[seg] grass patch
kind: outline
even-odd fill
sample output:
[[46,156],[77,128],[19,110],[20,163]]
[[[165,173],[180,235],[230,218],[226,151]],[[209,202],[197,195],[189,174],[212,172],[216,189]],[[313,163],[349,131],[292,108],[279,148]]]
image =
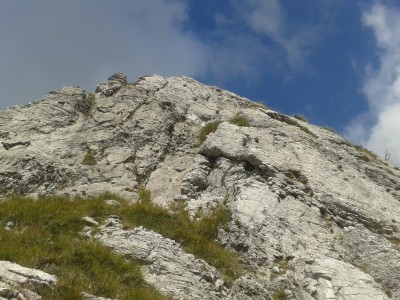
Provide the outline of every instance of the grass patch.
[[300,125],[297,126],[301,129],[299,130],[301,130],[306,133],[316,138],[318,137],[317,135],[310,131],[307,127]]
[[308,122],[308,119],[304,116],[299,114],[296,114],[292,116],[298,120],[305,122]]
[[393,239],[389,239],[389,242],[395,247],[400,250],[400,239],[391,238]]
[[215,132],[218,128],[218,126],[223,122],[221,121],[210,121],[212,122],[208,122],[204,127],[202,127],[199,133],[198,138],[201,143],[204,142],[208,134]]
[[95,154],[90,148],[86,153],[82,162],[82,164],[89,166],[97,165],[96,164]]
[[278,290],[273,293],[272,298],[274,300],[286,300],[287,298],[286,294],[284,289],[283,288]]
[[[14,197],[0,203],[0,260],[8,260],[32,268],[36,268],[57,276],[60,282],[52,289],[44,288],[38,292],[46,299],[82,299],[81,292],[85,292],[102,297],[125,299],[168,299],[144,283],[138,262],[127,261],[101,244],[88,239],[78,234],[86,224],[81,217],[89,216],[100,222],[110,215],[119,215],[126,229],[141,226],[159,233],[180,243],[185,251],[205,260],[219,270],[228,285],[242,274],[243,268],[238,258],[233,252],[226,250],[216,242],[219,228],[224,227],[231,218],[229,211],[223,206],[218,207],[210,214],[199,220],[191,220],[183,207],[172,212],[152,204],[150,191],[140,187],[138,193],[141,201],[131,205],[120,197],[105,195],[92,199],[77,198],[73,200],[60,197],[53,197],[34,201],[26,198]],[[104,200],[112,198],[120,202],[120,206],[108,206]],[[14,225],[13,230],[4,230],[5,225],[11,221]]]
[[[354,148],[358,150],[358,151],[371,157],[375,159],[377,159],[378,156],[376,154],[369,150],[365,148],[360,145],[355,145]],[[368,160],[370,159],[366,160],[360,157],[361,159],[365,161],[370,161]]]
[[268,106],[261,102],[253,102],[249,104],[248,107],[251,108],[256,108],[269,109]]
[[335,134],[337,133],[333,130],[335,129],[331,129],[333,128],[327,126],[323,126],[322,128],[332,133],[336,133]]
[[[166,209],[156,206],[150,201],[145,201],[141,198],[140,202],[134,204],[126,210],[123,216],[124,225],[130,227],[142,226],[159,233],[180,243],[185,251],[191,253],[197,257],[203,259],[218,269],[228,285],[239,277],[243,271],[243,268],[239,261],[238,257],[232,252],[225,249],[215,241],[218,235],[218,229],[224,227],[231,219],[230,212],[222,205],[215,208],[213,212],[199,220],[191,220],[183,207],[172,213]],[[147,191],[144,195],[148,197]]]
[[94,93],[89,93],[87,96],[87,98],[92,104],[95,100],[95,94]]
[[246,127],[250,127],[251,125],[249,121],[244,117],[238,114],[236,114],[233,118],[229,120],[230,123],[239,126]]
[[[96,242],[91,241],[79,235],[80,231],[85,225],[81,218],[87,215],[99,220],[112,213],[113,208],[105,204],[104,199],[100,198],[91,200],[78,199],[74,201],[58,197],[35,200],[20,198],[13,198],[0,204],[0,260],[8,260],[32,268],[36,268],[57,276],[59,281],[54,288],[42,288],[38,291],[44,299],[83,299],[81,292],[87,292],[99,296],[123,299],[167,299],[154,289],[145,285],[138,263],[127,261],[104,246]],[[10,221],[15,224],[14,230],[8,231],[3,228],[5,223]]]

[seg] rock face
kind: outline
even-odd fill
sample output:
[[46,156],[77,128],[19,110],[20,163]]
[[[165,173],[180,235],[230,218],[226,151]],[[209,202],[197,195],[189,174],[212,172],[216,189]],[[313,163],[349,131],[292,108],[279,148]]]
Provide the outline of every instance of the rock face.
[[130,259],[134,259],[139,260],[145,263],[143,269],[146,281],[153,285],[162,292],[173,297],[184,299],[189,295],[193,299],[220,299],[227,293],[227,289],[223,290],[223,283],[217,270],[206,263],[204,260],[196,259],[193,255],[185,253],[178,243],[172,240],[164,238],[159,234],[149,231],[141,227],[131,230],[123,230],[122,225],[118,219],[114,218],[109,218],[96,236],[98,240],[115,251]]
[[[400,299],[400,172],[387,162],[327,130],[279,113],[223,90],[205,85],[186,77],[143,76],[136,83],[128,83],[125,75],[117,73],[98,86],[95,94],[88,94],[80,88],[72,87],[63,88],[34,103],[0,112],[0,193],[39,196],[54,194],[92,196],[106,191],[118,194],[134,201],[138,187],[144,186],[152,191],[154,203],[165,207],[177,201],[186,203],[189,213],[193,216],[199,211],[207,213],[220,204],[226,205],[233,216],[228,229],[220,229],[218,240],[224,247],[234,250],[249,270],[230,287],[224,285],[214,268],[184,252],[177,243],[145,229],[123,230],[117,222],[102,227],[96,236],[101,242],[127,257],[146,260],[145,279],[163,292],[177,299],[265,299],[281,297],[288,299]],[[201,143],[198,138],[199,131],[210,121],[220,121],[219,128]],[[229,122],[235,117],[247,120],[250,126],[238,126]]]
[[7,261],[0,261],[0,300],[7,299],[32,300],[42,299],[39,295],[29,290],[29,288],[33,288],[41,286],[49,286],[53,285],[57,282],[57,278],[54,276],[41,271],[27,268],[21,266]]

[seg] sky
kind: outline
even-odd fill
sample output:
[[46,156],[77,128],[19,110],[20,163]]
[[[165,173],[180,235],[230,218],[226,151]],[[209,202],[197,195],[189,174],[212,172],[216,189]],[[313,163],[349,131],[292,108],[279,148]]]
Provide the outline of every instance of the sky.
[[89,92],[115,72],[124,72],[130,81],[135,81],[140,75],[155,74],[166,76],[188,76],[210,85],[218,86],[255,101],[263,102],[273,109],[289,115],[302,114],[313,124],[329,127],[345,137],[383,156],[388,152],[392,163],[400,165],[400,2],[395,0],[162,0],[120,0],[116,1],[96,0],[0,0],[0,110],[44,97],[51,90],[57,90],[62,86],[79,85]]

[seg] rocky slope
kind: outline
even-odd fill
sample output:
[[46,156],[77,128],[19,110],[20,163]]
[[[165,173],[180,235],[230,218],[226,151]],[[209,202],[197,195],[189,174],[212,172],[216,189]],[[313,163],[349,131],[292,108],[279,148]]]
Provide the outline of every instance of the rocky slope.
[[[121,227],[117,217],[100,226],[93,237],[122,255],[144,261],[145,280],[167,295],[179,299],[400,299],[400,171],[361,147],[356,147],[331,131],[279,113],[223,90],[205,85],[187,77],[142,76],[136,83],[129,83],[123,74],[118,73],[99,85],[94,93],[88,94],[79,87],[67,87],[51,92],[40,101],[0,112],[0,192],[3,198],[13,193],[37,197],[54,194],[89,197],[108,191],[134,201],[138,199],[137,190],[143,186],[151,190],[154,203],[166,207],[175,203],[184,203],[193,218],[200,212],[207,213],[222,203],[232,213],[232,221],[219,232],[218,240],[225,248],[235,250],[248,271],[231,285],[225,283],[216,269],[187,253],[175,242],[143,228],[128,230]],[[200,130],[213,121],[221,122],[216,131],[200,141],[198,137]],[[235,118],[241,122],[228,122]]]

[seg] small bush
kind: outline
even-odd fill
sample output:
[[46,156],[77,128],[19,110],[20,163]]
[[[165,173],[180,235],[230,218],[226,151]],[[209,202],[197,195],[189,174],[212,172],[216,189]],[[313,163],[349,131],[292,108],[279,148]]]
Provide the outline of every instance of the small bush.
[[284,288],[280,289],[274,292],[273,296],[272,294],[272,299],[275,300],[286,300],[287,298],[286,294],[284,289],[282,289]]
[[301,130],[306,133],[316,138],[318,137],[317,135],[310,131],[307,127],[300,125],[297,126],[301,129],[299,130]]
[[205,141],[208,134],[215,132],[218,128],[218,126],[223,122],[221,121],[210,121],[212,122],[208,122],[204,127],[202,127],[199,133],[198,138],[200,142],[204,142]]
[[90,93],[87,95],[87,99],[91,102],[94,102],[95,100],[95,94],[94,93]]
[[249,121],[244,117],[238,114],[236,114],[233,118],[229,120],[230,123],[235,125],[245,127],[249,127],[251,126]]
[[97,163],[95,158],[95,154],[90,148],[86,153],[84,158],[82,162],[82,164],[89,166],[92,166],[96,164]]
[[333,129],[327,126],[323,126],[322,128],[333,133],[336,133]]
[[138,191],[139,199],[143,204],[146,203],[151,203],[151,191],[149,190],[144,187],[140,187]]
[[258,108],[269,109],[268,106],[267,107],[264,103],[260,102],[253,102],[248,105],[249,108]]
[[[360,145],[355,145],[354,148],[363,153],[366,154],[371,157],[376,159],[378,156],[376,154],[369,150],[365,148]],[[366,158],[368,159],[368,160],[369,162],[369,160],[367,156]],[[367,161],[367,160],[363,159],[363,160]]]
[[297,114],[296,114],[292,116],[298,120],[305,122],[308,122],[308,120],[305,116]]

